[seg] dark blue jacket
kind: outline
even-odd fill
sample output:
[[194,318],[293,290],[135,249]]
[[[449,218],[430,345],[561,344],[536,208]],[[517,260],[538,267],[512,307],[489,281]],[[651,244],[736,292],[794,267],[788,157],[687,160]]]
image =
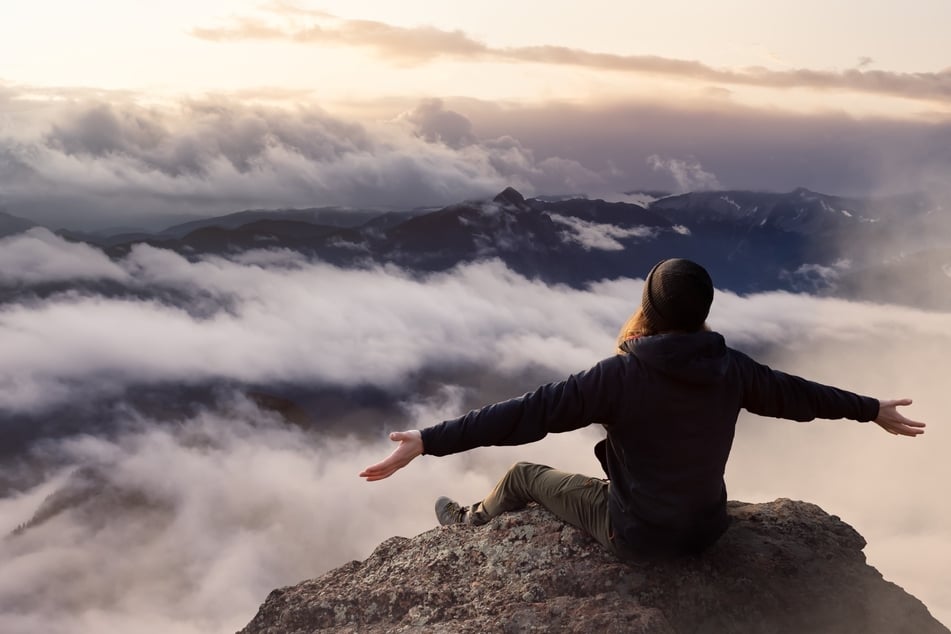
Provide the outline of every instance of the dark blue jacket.
[[624,345],[628,354],[609,357],[586,371],[517,398],[497,403],[421,431],[425,454],[442,456],[481,446],[526,444],[540,439],[550,432],[566,432],[597,422],[607,429],[607,439],[597,450],[610,480],[610,516],[615,538],[637,553],[698,552],[713,543],[727,527],[726,490],[723,477],[740,408],[762,415],[802,421],[818,418],[870,421],[878,416],[879,401],[776,371],[727,346],[721,334],[706,331],[686,334],[666,334],[632,340]]

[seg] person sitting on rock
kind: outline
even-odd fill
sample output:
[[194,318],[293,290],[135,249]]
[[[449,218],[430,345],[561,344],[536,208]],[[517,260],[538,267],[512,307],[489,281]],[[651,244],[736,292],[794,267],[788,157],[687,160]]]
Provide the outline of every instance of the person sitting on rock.
[[514,465],[483,500],[466,507],[443,496],[435,503],[439,523],[482,524],[499,515],[536,502],[566,522],[585,531],[607,549],[625,560],[699,552],[713,544],[728,529],[727,494],[723,477],[740,411],[800,421],[843,418],[874,422],[892,434],[914,437],[924,432],[925,424],[907,419],[896,408],[912,404],[910,399],[878,400],[771,369],[727,346],[722,336],[704,325],[715,293],[712,281],[704,267],[685,259],[667,259],[654,266],[645,280],[640,306],[626,322],[618,338],[618,354],[560,382],[549,384],[521,397],[497,403],[425,429],[390,433],[390,439],[400,443],[390,456],[359,473],[368,481],[385,479],[423,453],[441,457],[482,446],[515,445],[536,442],[550,432],[566,432],[594,423],[603,424],[608,436],[594,447],[607,475],[607,480],[559,471],[548,466],[521,462]]

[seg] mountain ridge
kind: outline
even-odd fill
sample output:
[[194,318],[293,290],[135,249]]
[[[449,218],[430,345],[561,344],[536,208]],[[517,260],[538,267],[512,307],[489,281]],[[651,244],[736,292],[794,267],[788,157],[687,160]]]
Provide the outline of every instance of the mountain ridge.
[[[442,271],[467,262],[497,258],[519,274],[546,282],[581,287],[595,281],[635,275],[667,256],[688,257],[705,263],[720,287],[742,293],[776,290],[837,293],[839,280],[844,278],[841,295],[856,298],[878,278],[891,276],[892,262],[902,253],[928,248],[951,247],[951,238],[940,239],[941,231],[914,230],[917,220],[935,223],[925,203],[912,197],[884,200],[859,200],[817,193],[801,188],[786,193],[735,191],[696,192],[664,197],[644,205],[584,198],[526,198],[510,186],[491,199],[460,202],[434,211],[406,215],[382,215],[356,226],[322,225],[297,218],[266,218],[283,222],[283,232],[268,231],[263,217],[230,215],[232,225],[243,217],[249,221],[235,226],[206,225],[177,239],[168,233],[145,240],[152,245],[176,250],[190,257],[207,253],[228,254],[251,248],[288,248],[342,267],[390,264],[421,273]],[[939,289],[925,297],[927,308],[951,308],[951,276],[944,274],[946,262],[920,258],[921,265],[929,269],[918,273]],[[900,290],[883,294],[888,300],[907,303],[919,302],[921,293],[904,293]],[[135,242],[112,245],[107,252],[120,258]],[[907,204],[905,216],[888,205]],[[863,270],[873,270],[865,280]],[[946,278],[949,292],[942,292]]]
[[7,213],[4,209],[0,208],[0,238],[15,235],[26,231],[32,228],[40,225],[28,219],[17,216]]
[[[577,197],[527,198],[511,186],[490,199],[464,201],[435,210],[416,209],[404,212],[353,211],[336,208],[264,211],[252,210],[176,225],[156,233],[100,237],[61,232],[64,238],[92,243],[114,259],[124,258],[137,243],[170,249],[192,259],[210,255],[230,256],[251,249],[286,249],[345,268],[392,264],[417,275],[449,270],[461,264],[496,258],[516,273],[542,282],[582,288],[595,281],[640,275],[661,259],[674,256],[700,260],[710,271],[719,288],[741,293],[772,291],[805,292],[910,305],[939,310],[951,309],[951,241],[946,210],[918,196],[860,199],[823,194],[800,188],[784,193],[735,190],[693,192],[662,197],[642,205]],[[921,289],[904,283],[882,288],[882,280],[923,280]]]

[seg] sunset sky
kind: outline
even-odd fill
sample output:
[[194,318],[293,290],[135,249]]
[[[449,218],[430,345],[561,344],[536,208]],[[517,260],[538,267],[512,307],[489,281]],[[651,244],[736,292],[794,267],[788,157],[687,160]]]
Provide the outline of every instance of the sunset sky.
[[857,11],[852,3],[802,2],[759,3],[747,1],[638,3],[597,0],[583,3],[538,1],[465,3],[333,1],[305,3],[216,0],[151,3],[96,0],[89,3],[41,0],[7,6],[0,34],[4,81],[22,87],[76,87],[134,92],[144,98],[225,92],[260,98],[313,99],[329,107],[394,98],[457,97],[537,103],[559,98],[586,104],[606,99],[653,96],[667,102],[715,97],[766,106],[912,116],[950,114],[951,78],[946,26],[951,22],[951,4],[943,0],[869,2]]
[[159,215],[221,212],[242,206],[362,205],[376,207],[441,204],[494,192],[511,183],[528,193],[608,194],[639,188],[678,190],[718,187],[781,190],[803,186],[832,193],[871,194],[933,187],[951,162],[951,49],[944,31],[951,18],[948,1],[843,3],[726,1],[717,3],[555,2],[253,2],[217,0],[152,3],[101,0],[85,3],[38,0],[7,4],[0,32],[0,205],[12,213],[73,225]]

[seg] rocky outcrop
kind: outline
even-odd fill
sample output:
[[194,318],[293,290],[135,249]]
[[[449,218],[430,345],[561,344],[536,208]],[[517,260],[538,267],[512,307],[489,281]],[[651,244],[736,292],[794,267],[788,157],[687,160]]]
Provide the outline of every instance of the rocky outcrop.
[[743,633],[949,633],[920,602],[865,563],[863,538],[849,525],[812,504],[781,499],[763,504],[730,503],[733,524],[727,534],[702,557],[634,565],[615,560],[585,535],[538,508],[506,514],[479,528],[461,525],[433,529],[411,539],[396,537],[386,540],[363,562],[354,561],[311,581],[273,591],[243,633],[336,632],[372,633],[399,632],[484,633],[492,632]]

